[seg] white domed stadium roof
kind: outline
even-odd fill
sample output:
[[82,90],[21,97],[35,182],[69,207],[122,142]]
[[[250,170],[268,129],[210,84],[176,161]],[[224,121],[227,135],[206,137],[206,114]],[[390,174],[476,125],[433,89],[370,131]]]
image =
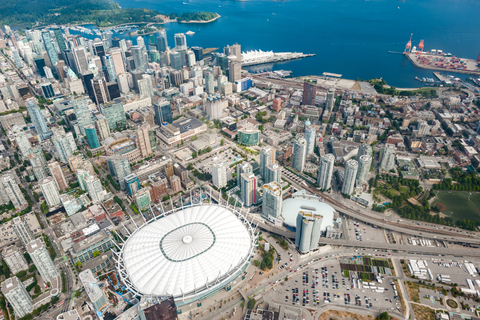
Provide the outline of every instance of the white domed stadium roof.
[[184,208],[142,226],[129,237],[123,247],[121,264],[128,281],[138,293],[165,296],[182,297],[196,295],[202,291],[209,291],[229,281],[241,268],[247,264],[253,247],[253,234],[248,224],[244,224],[239,216],[230,209],[223,206],[211,204],[203,204],[195,206]]
[[309,211],[314,212],[323,216],[323,220],[321,224],[321,232],[325,231],[328,226],[333,227],[333,220],[335,211],[333,207],[321,201],[318,197],[306,195],[304,189],[292,195],[292,198],[287,199],[283,202],[282,215],[284,219],[284,224],[288,227],[294,229],[296,228],[296,221],[299,211]]

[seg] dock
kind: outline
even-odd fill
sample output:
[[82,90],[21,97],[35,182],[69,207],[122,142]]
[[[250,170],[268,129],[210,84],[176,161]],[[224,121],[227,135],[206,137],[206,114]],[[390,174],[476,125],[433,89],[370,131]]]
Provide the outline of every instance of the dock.
[[465,74],[480,75],[480,71],[479,64],[476,60],[463,58],[458,58],[454,56],[449,56],[430,53],[426,52],[420,53],[406,53],[407,58],[417,67],[425,69],[435,70],[439,71],[448,72],[460,73]]
[[305,58],[308,57],[312,57],[316,54],[305,54],[303,53],[291,52],[273,53],[272,51],[266,52],[261,51],[250,51],[242,54],[242,67],[246,67],[251,66],[271,63],[275,63]]

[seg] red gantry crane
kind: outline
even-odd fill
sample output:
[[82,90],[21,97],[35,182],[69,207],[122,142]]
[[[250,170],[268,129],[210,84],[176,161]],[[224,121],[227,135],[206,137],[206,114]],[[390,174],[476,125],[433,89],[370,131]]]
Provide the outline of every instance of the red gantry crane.
[[424,40],[422,39],[419,44],[417,50],[417,54],[419,54],[423,52],[424,46]]
[[404,54],[410,53],[412,45],[411,38],[412,40],[413,33],[411,33],[411,35],[410,39],[406,45],[405,49]]

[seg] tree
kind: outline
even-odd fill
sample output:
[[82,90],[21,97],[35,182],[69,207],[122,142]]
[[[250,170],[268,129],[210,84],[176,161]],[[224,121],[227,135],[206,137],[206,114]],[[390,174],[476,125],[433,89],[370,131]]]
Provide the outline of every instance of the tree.
[[187,166],[187,170],[193,170],[194,168],[192,163],[189,163]]
[[389,314],[387,313],[389,312],[384,311],[386,312],[382,312],[377,318],[379,320],[389,320],[390,318]]
[[247,309],[251,309],[250,310],[254,308],[256,303],[256,300],[254,298],[250,298],[252,299],[249,299],[247,305]]
[[220,141],[221,146],[224,146],[225,142],[224,139],[221,139],[221,143]]
[[193,159],[197,158],[198,154],[196,151],[193,151],[192,154],[192,158],[195,158]]
[[261,125],[260,124],[258,128],[262,133],[264,129],[264,125],[262,124]]

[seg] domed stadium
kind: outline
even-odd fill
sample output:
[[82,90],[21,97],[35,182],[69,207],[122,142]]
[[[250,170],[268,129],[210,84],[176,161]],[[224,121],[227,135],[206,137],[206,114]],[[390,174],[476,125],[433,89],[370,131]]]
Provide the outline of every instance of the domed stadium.
[[169,211],[161,217],[156,217],[134,231],[125,242],[119,244],[121,249],[117,261],[117,267],[121,280],[126,286],[128,290],[139,296],[147,295],[171,297],[182,304],[210,296],[228,285],[246,269],[253,251],[255,240],[254,230],[248,221],[235,209],[221,205],[211,204],[199,204]]

